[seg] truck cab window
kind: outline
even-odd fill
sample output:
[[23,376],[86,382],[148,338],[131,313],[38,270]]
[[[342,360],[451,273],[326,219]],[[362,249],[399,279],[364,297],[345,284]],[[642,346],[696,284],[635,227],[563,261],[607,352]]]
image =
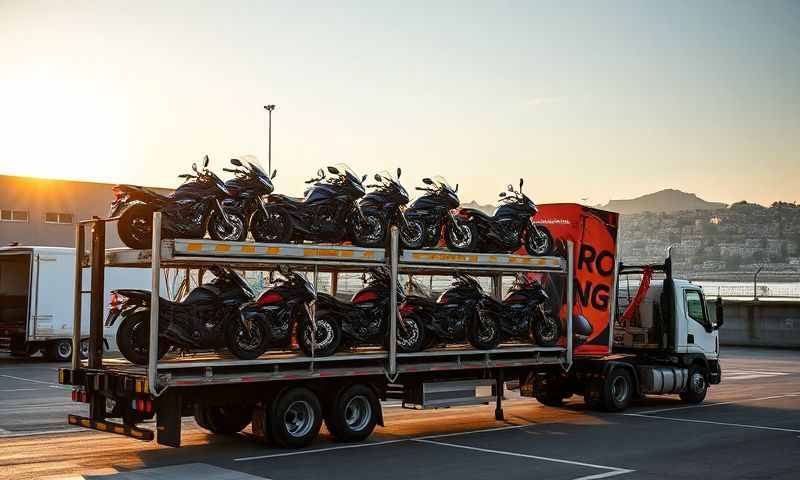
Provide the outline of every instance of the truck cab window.
[[685,294],[686,303],[688,315],[697,322],[704,326],[708,324],[705,313],[704,303],[702,294],[696,290],[687,290]]

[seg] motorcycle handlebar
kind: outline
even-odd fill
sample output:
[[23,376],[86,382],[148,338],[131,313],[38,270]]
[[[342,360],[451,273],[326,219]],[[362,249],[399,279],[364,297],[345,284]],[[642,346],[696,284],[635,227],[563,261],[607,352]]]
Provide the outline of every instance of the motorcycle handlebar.
[[233,173],[239,173],[239,170],[236,169],[222,168],[223,171]]
[[416,190],[424,191],[428,191],[429,192],[433,191],[432,189],[421,187],[415,187]]

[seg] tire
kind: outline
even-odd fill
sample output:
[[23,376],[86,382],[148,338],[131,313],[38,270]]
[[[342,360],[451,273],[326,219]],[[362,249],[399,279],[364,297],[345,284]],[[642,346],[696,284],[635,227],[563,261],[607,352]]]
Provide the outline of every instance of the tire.
[[[451,220],[447,222],[445,228],[445,236],[446,244],[448,249],[454,251],[472,252],[478,250],[478,245],[479,241],[477,227],[471,222],[466,221],[457,217],[455,226]],[[454,229],[458,226],[458,230]]]
[[405,332],[399,324],[397,330],[397,350],[401,353],[410,353],[422,351],[426,344],[426,330],[422,320],[417,314],[408,314],[404,319],[406,326]]
[[631,374],[627,369],[618,367],[611,370],[610,374],[606,377],[602,391],[602,399],[604,410],[611,412],[619,412],[625,410],[628,406],[635,392],[635,388]]
[[533,386],[534,396],[538,402],[546,406],[553,407],[563,407],[564,397],[559,387],[558,380],[551,378],[541,378],[537,376]]
[[331,315],[326,315],[323,313],[318,313],[316,319],[316,327],[317,331],[316,342],[312,351],[312,325],[310,320],[306,316],[299,322],[298,337],[298,341],[300,348],[306,356],[323,357],[329,356],[334,354],[340,346],[342,338],[340,323]]
[[351,240],[354,245],[361,247],[376,248],[383,247],[386,239],[387,227],[385,220],[375,212],[364,213],[364,221],[355,213],[352,220],[348,225]]
[[[125,316],[117,331],[116,340],[119,350],[126,359],[132,363],[140,365],[147,365],[149,358],[149,311],[143,310],[129,315]],[[169,345],[167,341],[162,338],[159,338],[158,352],[157,359],[161,359],[166,354],[169,349]]]
[[708,388],[708,383],[706,377],[705,369],[696,365],[689,368],[689,377],[687,383],[687,387],[686,391],[679,394],[680,398],[685,402],[691,404],[697,404],[703,402],[706,396]]
[[282,209],[274,207],[266,207],[269,214],[269,219],[260,208],[255,211],[250,219],[250,232],[256,242],[269,243],[288,243],[291,239],[293,235],[293,223],[291,217]]
[[468,341],[475,348],[483,350],[495,349],[499,343],[500,337],[500,326],[496,317],[478,309],[475,314],[468,331]]
[[560,320],[556,319],[549,315],[536,311],[533,321],[530,327],[530,335],[532,340],[536,345],[544,347],[551,347],[557,345],[562,335],[562,326]]
[[408,220],[406,226],[401,228],[400,233],[400,239],[405,249],[421,249],[425,245],[426,235],[424,223],[420,220]]
[[119,236],[123,243],[130,248],[135,249],[147,249],[151,248],[152,240],[152,223],[153,209],[145,204],[139,203],[134,203],[127,207],[120,216],[117,227]]
[[336,397],[328,414],[325,418],[325,425],[336,441],[343,442],[357,442],[366,439],[373,431],[377,423],[380,405],[374,391],[368,386],[361,384],[355,384],[345,389]]
[[528,228],[525,234],[524,245],[528,255],[535,256],[544,256],[553,255],[554,249],[554,244],[552,236],[548,229],[545,227],[537,225],[536,229]]
[[51,361],[58,362],[67,362],[71,360],[73,348],[72,347],[72,340],[62,339],[61,340],[57,340],[50,343],[47,348],[48,356]]
[[80,346],[80,358],[84,360],[89,358],[89,340],[85,339],[81,341]]
[[278,445],[287,448],[299,448],[309,445],[317,435],[322,423],[322,413],[320,403],[316,395],[310,390],[304,387],[293,387],[282,391],[268,407],[267,423],[266,427],[269,431],[269,438]]
[[247,224],[245,218],[241,213],[233,212],[225,212],[228,220],[232,226],[228,226],[223,220],[221,215],[214,208],[208,218],[207,225],[208,234],[212,240],[240,241],[245,241],[247,236]]
[[265,322],[256,320],[252,322],[249,334],[246,327],[239,318],[228,319],[225,325],[224,336],[225,345],[230,352],[239,359],[250,360],[257,358],[264,354],[268,349],[270,342],[270,335],[269,330]]
[[223,434],[228,435],[235,434],[241,431],[249,425],[253,417],[252,408],[243,405],[235,406],[217,406],[195,405],[195,421],[203,428],[217,434]]

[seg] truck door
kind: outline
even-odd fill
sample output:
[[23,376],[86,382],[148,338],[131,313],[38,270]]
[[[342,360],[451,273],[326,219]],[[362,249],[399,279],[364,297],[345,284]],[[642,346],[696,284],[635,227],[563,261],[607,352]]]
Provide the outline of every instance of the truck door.
[[702,353],[709,358],[716,358],[717,354],[717,340],[716,342],[717,331],[713,328],[702,291],[698,289],[684,289],[683,293],[684,307],[684,314],[686,318],[687,326],[686,330],[687,334],[684,340],[687,353]]

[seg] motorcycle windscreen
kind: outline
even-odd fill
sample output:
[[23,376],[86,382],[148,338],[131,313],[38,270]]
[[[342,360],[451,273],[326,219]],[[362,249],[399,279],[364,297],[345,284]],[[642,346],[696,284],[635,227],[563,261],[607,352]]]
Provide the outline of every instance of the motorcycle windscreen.
[[[574,354],[592,356],[609,354],[610,321],[613,317],[611,297],[614,286],[614,273],[618,236],[619,214],[576,204],[539,204],[539,211],[534,218],[537,225],[547,228],[553,238],[556,255],[566,257],[567,240],[574,242],[575,276],[573,280],[574,305],[573,316],[573,340]],[[565,280],[563,275],[544,274],[542,280],[552,300],[558,304],[551,309],[558,311],[562,324],[566,326],[567,309]],[[516,254],[526,254],[522,247]]]

